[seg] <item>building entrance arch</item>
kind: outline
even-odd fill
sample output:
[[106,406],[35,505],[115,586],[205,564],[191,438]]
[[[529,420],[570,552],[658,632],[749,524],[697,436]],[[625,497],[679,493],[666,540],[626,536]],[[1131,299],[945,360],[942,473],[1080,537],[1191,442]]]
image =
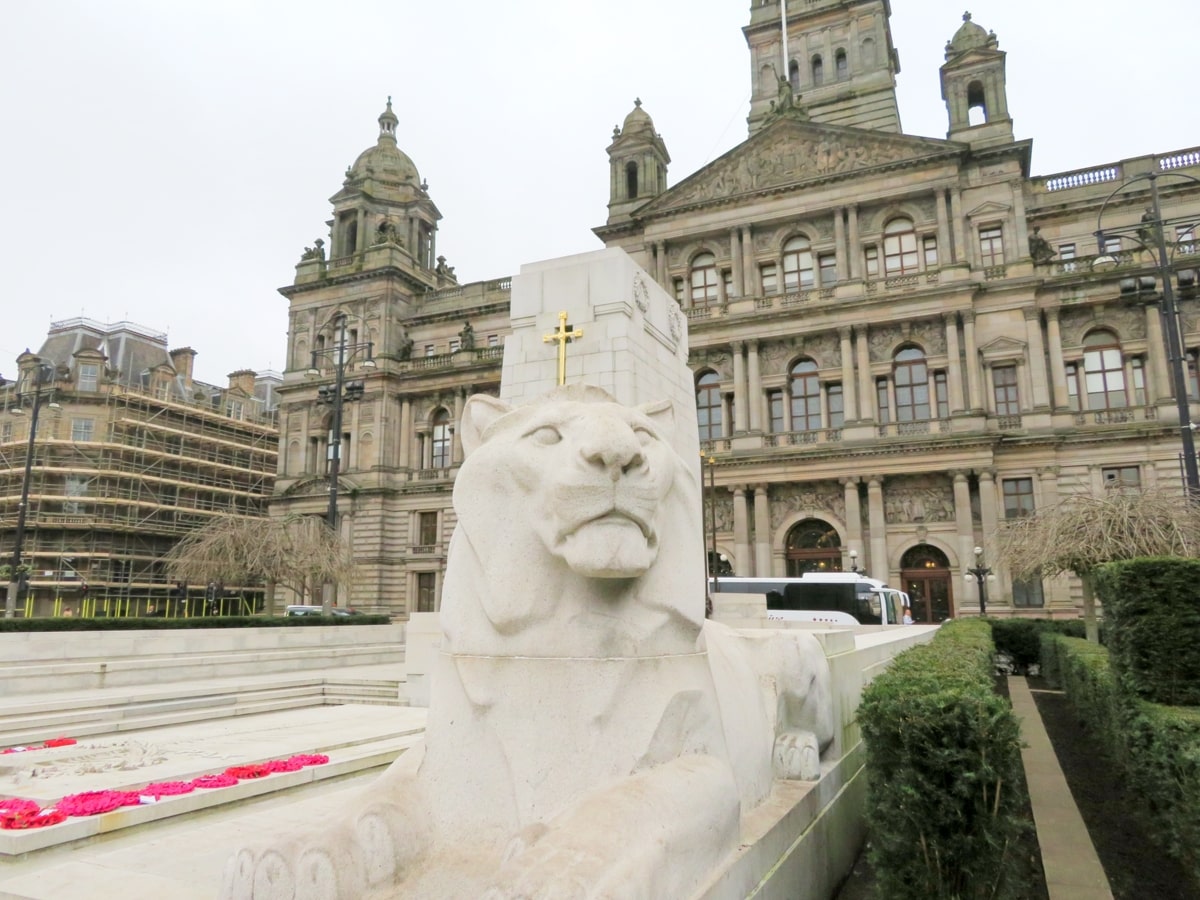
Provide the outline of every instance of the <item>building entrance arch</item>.
[[796,523],[788,532],[785,544],[786,577],[799,577],[806,572],[842,572],[842,556],[840,535],[834,526],[820,519],[810,518]]
[[928,544],[920,544],[906,551],[901,559],[901,574],[903,590],[910,595],[912,613],[915,623],[936,624],[953,617],[954,607],[952,591],[953,580],[948,558],[942,551]]

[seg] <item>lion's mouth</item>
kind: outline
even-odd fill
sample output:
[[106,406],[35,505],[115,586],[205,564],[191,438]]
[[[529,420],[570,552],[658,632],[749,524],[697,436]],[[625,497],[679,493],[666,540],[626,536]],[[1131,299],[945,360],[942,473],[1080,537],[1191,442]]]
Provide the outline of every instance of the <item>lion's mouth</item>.
[[617,508],[613,508],[606,512],[588,519],[579,524],[574,531],[578,531],[588,526],[595,525],[601,525],[631,523],[637,526],[647,541],[652,541],[654,536],[649,523],[633,512]]

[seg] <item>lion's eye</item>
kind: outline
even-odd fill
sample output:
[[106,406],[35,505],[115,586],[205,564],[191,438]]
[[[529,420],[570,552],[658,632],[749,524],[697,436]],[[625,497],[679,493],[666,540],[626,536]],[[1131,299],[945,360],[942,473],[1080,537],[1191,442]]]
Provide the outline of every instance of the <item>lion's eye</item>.
[[555,428],[551,426],[542,426],[533,431],[530,436],[534,442],[543,445],[552,445],[562,441],[562,434]]

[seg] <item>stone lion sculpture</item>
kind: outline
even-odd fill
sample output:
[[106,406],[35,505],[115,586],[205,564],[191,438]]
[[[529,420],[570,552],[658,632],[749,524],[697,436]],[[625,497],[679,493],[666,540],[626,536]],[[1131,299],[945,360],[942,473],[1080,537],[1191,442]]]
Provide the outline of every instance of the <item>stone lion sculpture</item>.
[[699,475],[671,448],[672,408],[666,403],[635,409],[622,406],[599,388],[572,384],[520,408],[483,395],[469,399],[460,426],[466,458],[453,488],[458,524],[450,546],[441,617],[444,636],[434,677],[424,745],[403,755],[341,820],[273,847],[244,849],[231,859],[225,872],[225,898],[485,897],[490,898],[683,898],[695,893],[717,862],[738,847],[741,816],[764,800],[775,778],[815,778],[833,731],[828,666],[817,640],[804,632],[737,633],[704,619],[703,543]]

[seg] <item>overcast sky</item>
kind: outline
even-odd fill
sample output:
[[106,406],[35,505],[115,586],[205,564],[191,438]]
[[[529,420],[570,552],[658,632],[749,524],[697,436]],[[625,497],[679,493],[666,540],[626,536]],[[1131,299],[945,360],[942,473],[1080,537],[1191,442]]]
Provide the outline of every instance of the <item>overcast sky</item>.
[[[604,147],[639,96],[673,156],[668,181],[673,185],[745,138],[750,86],[749,60],[741,28],[749,19],[750,0],[339,0],[7,0],[0,29],[0,242],[8,259],[0,286],[0,373],[12,378],[17,353],[40,345],[51,321],[83,316],[106,322],[127,319],[169,334],[170,345],[197,349],[196,377],[221,384],[234,368],[282,368],[286,344],[286,302],[275,289],[291,282],[301,249],[326,232],[325,222],[347,166],[377,138],[377,116],[390,93],[400,122],[397,135],[443,214],[437,245],[463,282],[502,277],[531,261],[600,248],[590,229],[605,220],[609,178]],[[1192,0],[1144,0],[1132,6],[1109,0],[979,0],[970,6],[975,22],[995,31],[1007,55],[1008,99],[1017,138],[1034,138],[1033,173],[1045,174],[1200,144],[1194,101],[1200,6]],[[965,0],[893,0],[892,27],[902,66],[898,81],[902,126],[910,134],[945,137],[947,121],[937,77],[945,43],[960,25]]]

